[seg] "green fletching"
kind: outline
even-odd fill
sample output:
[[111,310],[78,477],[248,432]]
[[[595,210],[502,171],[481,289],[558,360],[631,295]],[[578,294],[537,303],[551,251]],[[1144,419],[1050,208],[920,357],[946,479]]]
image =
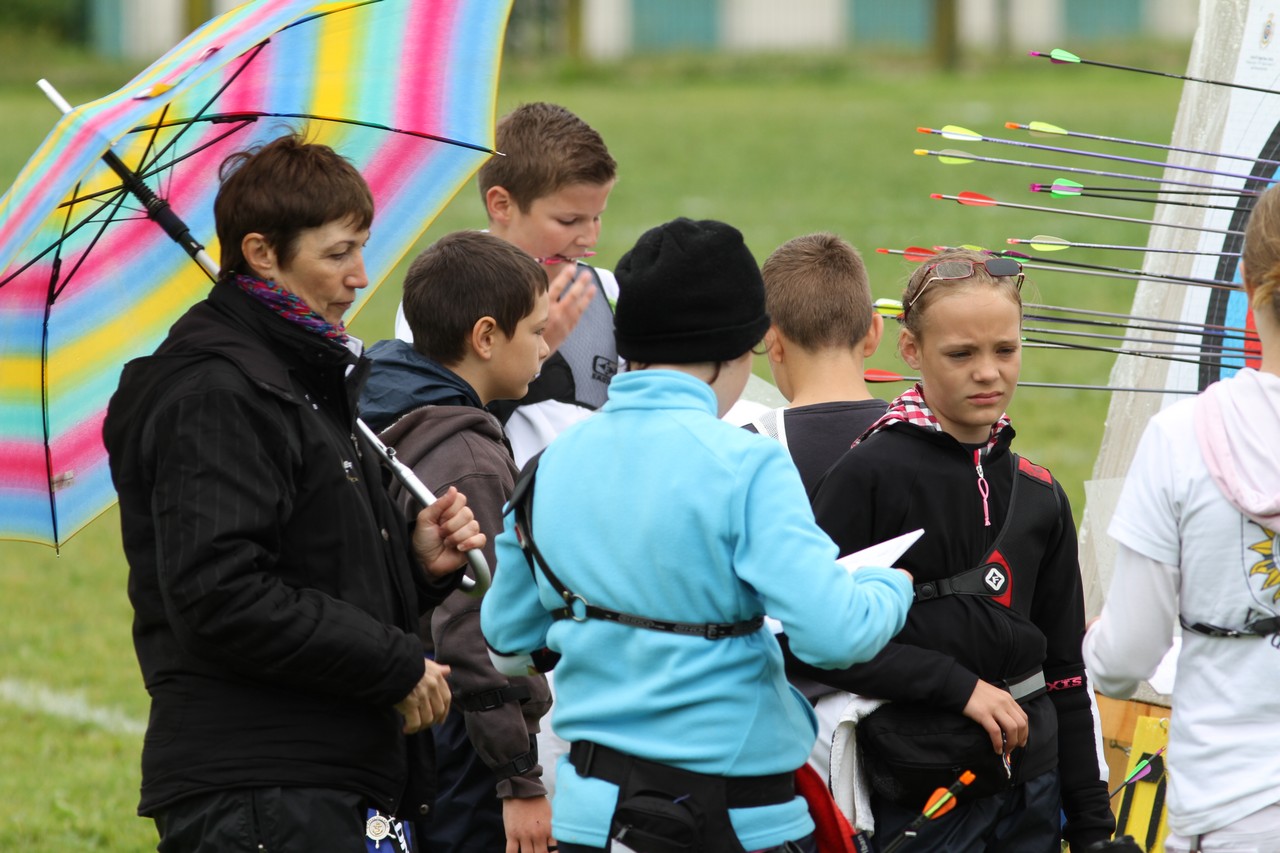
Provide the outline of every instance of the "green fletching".
[[1084,188],[1083,184],[1067,179],[1059,178],[1054,180],[1051,186],[1051,194],[1055,197],[1072,197],[1081,195]]
[[1050,58],[1054,61],[1062,63],[1081,63],[1080,57],[1068,51],[1058,48],[1054,48],[1050,53]]
[[941,163],[948,164],[968,164],[973,162],[972,156],[958,150],[950,149],[937,152]]

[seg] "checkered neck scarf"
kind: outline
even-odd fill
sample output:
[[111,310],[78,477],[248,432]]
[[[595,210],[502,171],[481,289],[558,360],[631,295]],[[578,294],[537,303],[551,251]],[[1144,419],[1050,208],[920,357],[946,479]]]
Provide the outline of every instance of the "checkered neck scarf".
[[[936,417],[928,407],[924,397],[922,385],[917,383],[891,402],[887,411],[858,438],[854,441],[852,446],[856,446],[873,434],[886,428],[893,423],[903,422],[928,431],[944,432]],[[1003,413],[992,427],[988,440],[982,451],[984,456],[994,447],[1002,430],[1012,423],[1007,413]]]

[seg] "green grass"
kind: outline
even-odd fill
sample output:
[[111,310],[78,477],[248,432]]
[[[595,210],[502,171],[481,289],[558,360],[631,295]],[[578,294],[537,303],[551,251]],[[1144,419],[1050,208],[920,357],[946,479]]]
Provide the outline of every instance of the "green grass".
[[[1052,203],[1024,192],[1028,181],[1055,178],[1053,172],[986,165],[951,167],[911,154],[914,147],[961,148],[983,155],[1052,162],[1052,157],[1002,146],[957,144],[919,135],[915,126],[963,125],[985,134],[1003,136],[1002,123],[1037,119],[1092,132],[1168,141],[1181,89],[1171,81],[1017,60],[985,61],[954,77],[933,73],[917,58],[885,54],[855,57],[668,59],[597,70],[513,63],[504,72],[500,111],[529,100],[555,100],[576,111],[601,131],[620,164],[620,180],[610,200],[597,262],[610,267],[644,229],[677,215],[722,218],[740,227],[760,260],[791,236],[818,230],[835,230],[863,249],[876,297],[897,297],[912,266],[875,248],[964,243],[999,247],[1006,237],[1050,233],[1088,242],[1144,243],[1145,228],[931,201],[929,193],[972,190],[1023,203]],[[116,513],[112,510],[67,545],[59,558],[42,546],[0,543],[2,682],[16,689],[30,683],[77,696],[90,705],[144,722],[148,705],[130,645],[130,619]],[[0,849],[134,851],[155,847],[151,823],[135,818],[140,737],[50,715],[0,695]],[[1080,518],[1084,490],[1101,437],[1107,394],[1022,389],[1012,407],[1021,452],[1051,468],[1065,484]],[[53,122],[52,110],[10,63],[0,79],[0,109],[6,117],[6,133],[0,136],[0,185],[6,186]],[[1133,287],[1121,281],[1034,274],[1027,284],[1027,300],[1127,311]],[[61,84],[74,103],[103,94],[124,80],[119,68],[98,66],[73,56],[45,60],[30,50],[24,63]],[[1097,354],[1028,352],[1024,379],[1106,384],[1111,357]],[[353,332],[370,341],[388,335],[397,294],[394,275],[353,322]],[[484,224],[476,192],[468,187],[428,231],[422,244],[450,230]],[[1181,70],[1186,49],[1145,45],[1140,58],[1157,67]],[[906,372],[888,339],[871,365]],[[887,398],[902,389],[895,385],[877,388]],[[1103,210],[1144,217],[1148,210]]]

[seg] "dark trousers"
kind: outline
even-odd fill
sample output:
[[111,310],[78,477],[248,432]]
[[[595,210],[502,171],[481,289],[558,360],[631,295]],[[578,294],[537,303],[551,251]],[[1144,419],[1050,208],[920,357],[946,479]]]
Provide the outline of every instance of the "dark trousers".
[[[810,853],[819,853],[815,836],[811,835],[797,841],[789,842],[790,847],[782,846],[768,849],[758,853]],[[559,843],[559,853],[589,853],[608,848],[596,848],[573,844]]]
[[468,737],[463,714],[452,708],[444,722],[432,730],[435,744],[437,783],[438,788],[431,819],[414,823],[419,850],[434,853],[505,853],[506,843],[501,801],[495,793],[496,778],[474,749]]
[[[1061,801],[1059,775],[1055,769],[1001,793],[960,804],[949,813],[923,824],[907,849],[914,853],[1058,853],[1061,847]],[[875,824],[874,842],[878,849],[896,837],[901,829],[921,812],[894,805],[873,794],[871,803]]]
[[[157,849],[160,853],[314,853],[318,851],[361,853],[366,850],[366,826],[367,810],[362,795],[347,791],[307,788],[253,788],[221,791],[186,798],[156,813],[155,820],[160,839]],[[383,840],[382,849],[391,853],[396,847]]]

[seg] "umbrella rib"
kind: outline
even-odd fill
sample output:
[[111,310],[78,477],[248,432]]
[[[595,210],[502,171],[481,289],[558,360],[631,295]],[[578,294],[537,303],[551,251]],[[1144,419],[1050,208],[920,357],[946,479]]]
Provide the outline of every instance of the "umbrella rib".
[[[0,281],[0,287],[3,287],[41,260],[51,252],[55,252],[60,249],[65,240],[96,220],[99,213],[113,206],[122,207],[121,203],[127,192],[124,188],[118,188],[112,191],[114,194],[112,199],[99,205],[94,212],[69,229],[65,230],[62,236],[32,258],[25,264]],[[71,201],[63,204],[70,205]],[[56,259],[56,264],[61,261]]]
[[130,132],[137,133],[149,131],[156,128],[183,125],[192,125],[198,122],[210,122],[215,123],[241,120],[247,122],[255,121],[260,118],[294,118],[351,125],[417,137],[453,145],[489,154],[502,154],[490,147],[466,141],[419,131],[391,127],[380,123],[304,113],[292,113],[257,111],[242,111],[234,113],[200,115],[189,118],[177,119],[154,125],[144,125],[133,128]]
[[[148,169],[137,173],[139,177],[144,180],[158,175],[164,171],[170,169],[177,164],[219,143],[228,137],[242,130],[253,123],[257,119],[247,119],[235,127],[208,141],[204,144],[168,161],[163,165],[155,165],[156,159],[152,160],[152,166]],[[80,196],[75,196],[63,202],[60,206],[72,205],[80,201],[89,200],[117,193],[123,190],[123,186],[117,186]]]
[[[161,121],[152,126],[141,126],[133,129],[130,133],[140,133],[149,131],[155,136],[162,128],[177,126],[182,128],[157,151],[150,162],[141,162],[142,171],[137,173],[141,179],[155,173],[149,170],[162,157],[179,142],[196,121],[204,120],[205,115],[212,106],[240,76],[248,66],[264,49],[269,40],[264,40],[245,52],[243,62],[210,96],[192,118],[173,122]],[[247,121],[234,130],[239,130],[257,118]],[[171,104],[167,104],[161,116],[167,115]],[[221,141],[227,135],[223,135],[213,142]]]
[[[70,271],[62,278],[61,282],[53,292],[51,302],[56,300],[83,264],[104,234],[108,226],[115,220],[114,215],[100,221],[97,234],[93,236]],[[115,206],[117,210],[122,206],[126,194],[123,190],[115,200]],[[93,219],[86,219],[82,224],[86,224]],[[110,202],[101,209],[111,207]]]

